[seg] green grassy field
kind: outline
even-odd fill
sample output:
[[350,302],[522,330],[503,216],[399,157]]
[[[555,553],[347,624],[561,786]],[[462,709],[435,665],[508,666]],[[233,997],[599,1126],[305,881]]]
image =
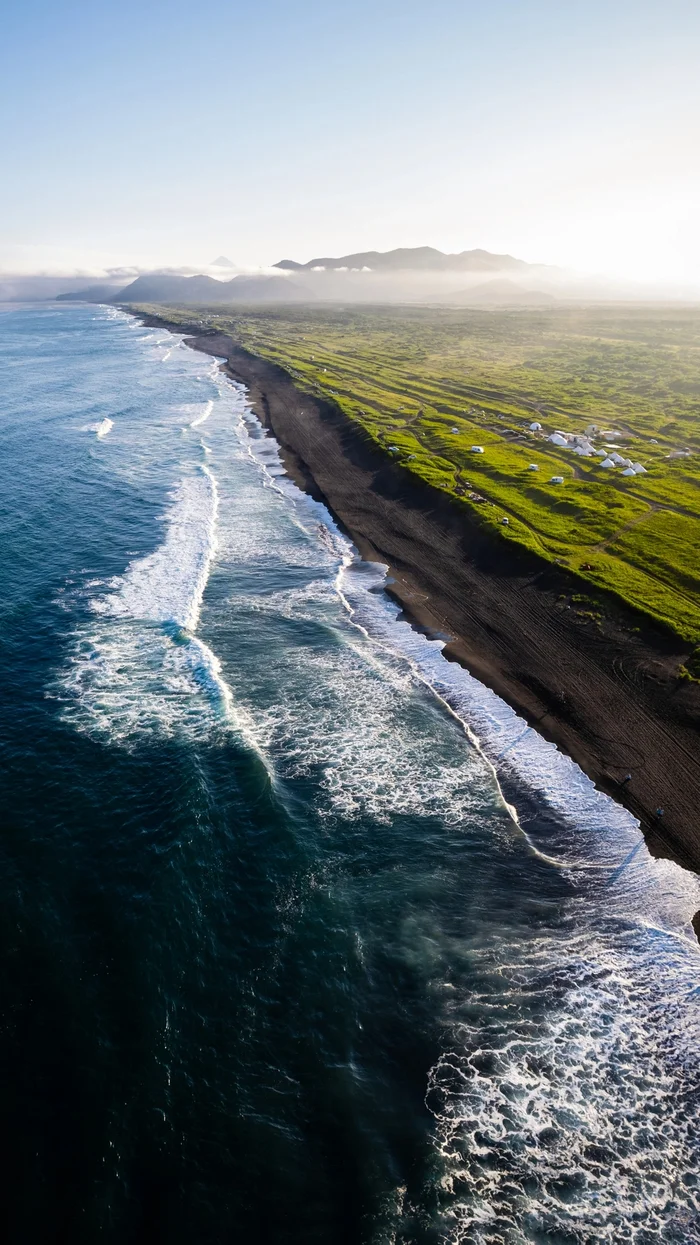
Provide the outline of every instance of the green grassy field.
[[[532,310],[458,310],[419,308],[291,308],[224,310],[151,308],[154,313],[189,322],[195,319],[229,333],[250,350],[285,367],[301,389],[333,401],[406,470],[455,496],[504,540],[513,541],[569,568],[590,585],[608,590],[693,643],[700,643],[700,310],[610,307]],[[553,430],[582,434],[588,425],[618,432],[618,452],[647,467],[648,474],[627,478],[545,440]],[[537,419],[544,432],[532,434],[527,426]],[[668,457],[679,450],[690,450],[689,457]],[[549,482],[553,475],[564,476],[563,485]],[[472,453],[472,444],[483,446],[484,454]],[[609,443],[596,433],[595,446]]]

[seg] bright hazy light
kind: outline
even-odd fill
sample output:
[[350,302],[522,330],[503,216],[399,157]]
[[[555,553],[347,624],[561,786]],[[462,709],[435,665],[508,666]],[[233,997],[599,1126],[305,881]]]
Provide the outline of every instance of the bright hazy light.
[[68,273],[98,277],[111,269],[202,268],[223,253],[248,270],[289,258],[428,244],[449,252],[479,247],[528,260],[680,292],[700,291],[700,6],[693,0],[591,0],[585,5],[562,5],[551,0],[433,0],[358,0],[350,9],[309,0],[269,0],[263,5],[211,2],[205,16],[182,0],[98,6],[81,0],[58,6],[31,0],[5,16],[0,54],[0,103],[11,120],[0,136],[4,194],[0,203],[0,271]]

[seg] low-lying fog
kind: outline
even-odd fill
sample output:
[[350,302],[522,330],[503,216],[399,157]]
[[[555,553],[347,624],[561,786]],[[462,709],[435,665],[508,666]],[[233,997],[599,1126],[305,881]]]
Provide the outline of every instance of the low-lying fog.
[[[289,271],[272,268],[242,271],[217,265],[167,270],[167,277],[178,277],[177,291],[164,285],[163,297],[151,296],[140,301],[220,302],[320,301],[359,303],[431,303],[458,306],[530,305],[544,307],[562,301],[700,301],[700,288],[640,280],[636,283],[597,276],[585,276],[554,267],[514,262],[508,268],[469,272],[451,272],[404,270],[390,272],[327,266]],[[41,301],[62,294],[84,295],[90,302],[117,298],[137,275],[137,271],[90,275],[0,274],[0,302]],[[209,278],[208,292],[198,287],[197,274]],[[132,301],[139,301],[137,290]]]

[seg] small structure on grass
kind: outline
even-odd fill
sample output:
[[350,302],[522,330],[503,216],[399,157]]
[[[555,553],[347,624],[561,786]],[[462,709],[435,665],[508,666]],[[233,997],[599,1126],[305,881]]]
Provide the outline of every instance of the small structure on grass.
[[550,478],[550,482],[554,484],[564,484],[564,476],[554,476]]
[[484,447],[477,445],[471,445],[471,452],[479,454],[484,454]]

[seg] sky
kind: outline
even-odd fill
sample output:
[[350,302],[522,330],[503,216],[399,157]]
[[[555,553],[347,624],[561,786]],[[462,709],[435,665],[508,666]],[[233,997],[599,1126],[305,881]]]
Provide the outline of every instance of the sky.
[[591,273],[685,285],[700,285],[700,4],[695,0],[479,0],[354,0],[350,3],[309,0],[259,0],[250,3],[180,0],[15,0],[5,7],[0,42],[0,172],[0,272],[101,272],[112,267],[201,266],[223,253],[242,267],[397,246],[432,245],[449,252],[478,247]]

